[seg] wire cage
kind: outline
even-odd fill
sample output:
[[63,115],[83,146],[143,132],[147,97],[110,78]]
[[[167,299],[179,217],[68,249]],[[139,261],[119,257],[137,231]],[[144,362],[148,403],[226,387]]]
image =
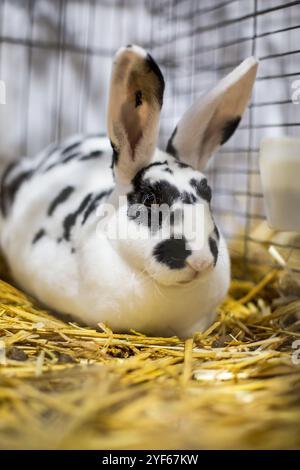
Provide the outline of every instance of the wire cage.
[[[0,130],[2,158],[8,160],[25,154],[30,156],[52,141],[57,141],[74,133],[105,133],[105,114],[112,55],[123,44],[136,43],[148,49],[159,63],[165,76],[167,86],[161,122],[160,145],[164,146],[177,121],[193,100],[248,56],[255,55],[261,62],[251,103],[236,133],[211,161],[208,172],[213,191],[213,209],[226,237],[239,241],[245,266],[261,260],[253,255],[252,245],[265,245],[269,242],[254,229],[266,221],[258,167],[258,151],[262,137],[284,134],[297,135],[300,123],[299,107],[300,51],[300,2],[279,0],[57,0],[0,0],[0,78],[6,85],[6,106],[0,106],[1,122]],[[271,243],[292,250],[299,250],[300,245],[290,238]],[[297,262],[289,266],[297,272]]]
[[[211,160],[206,172],[212,189],[214,214],[230,244],[232,259],[236,256],[229,293],[219,307],[216,321],[207,328],[184,340],[176,336],[165,338],[146,336],[143,331],[130,330],[123,334],[111,330],[109,322],[88,326],[48,308],[18,288],[0,257],[0,449],[109,449],[112,457],[114,449],[169,449],[171,460],[175,449],[300,449],[300,342],[300,236],[296,233],[273,232],[267,225],[259,171],[259,148],[262,137],[286,135],[296,136],[300,123],[300,1],[276,0],[0,0],[0,167],[21,155],[33,156],[50,143],[77,133],[105,133],[108,90],[112,59],[119,46],[135,43],[149,50],[162,69],[166,83],[159,142],[163,149],[178,121],[195,99],[251,54],[261,60],[251,102],[235,134]],[[273,269],[274,260],[267,249],[271,244],[286,261],[289,269]],[[188,318],[190,305],[188,300],[181,315]],[[67,288],[63,276],[58,276],[63,288]],[[158,298],[165,293],[157,289]]]

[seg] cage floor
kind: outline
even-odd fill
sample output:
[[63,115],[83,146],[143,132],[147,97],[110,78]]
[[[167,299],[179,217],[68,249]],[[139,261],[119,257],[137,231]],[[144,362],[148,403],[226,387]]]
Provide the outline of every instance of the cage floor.
[[64,322],[38,307],[36,302],[4,280],[0,281],[0,446],[4,449],[154,449],[261,448],[275,449],[300,448],[300,372],[294,340],[300,339],[299,324],[296,315],[300,308],[300,300],[275,304],[277,271],[268,271],[261,281],[241,281],[233,280],[228,297],[220,309],[218,320],[206,332],[184,342],[177,338],[150,338],[136,332],[126,335],[113,334],[104,324],[96,330]]

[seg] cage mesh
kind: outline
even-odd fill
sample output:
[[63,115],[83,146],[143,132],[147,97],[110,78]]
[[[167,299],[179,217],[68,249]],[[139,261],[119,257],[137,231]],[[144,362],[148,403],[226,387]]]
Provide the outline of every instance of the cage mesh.
[[[259,177],[258,158],[259,143],[263,137],[286,134],[296,136],[299,130],[300,120],[297,90],[300,78],[300,2],[279,0],[89,0],[30,0],[24,1],[0,0],[0,77],[7,85],[7,104],[0,106],[1,159],[8,160],[23,155],[32,155],[50,142],[78,132],[88,133],[105,132],[105,111],[112,55],[123,44],[136,43],[148,49],[159,63],[165,76],[167,86],[161,122],[160,145],[164,146],[179,118],[195,99],[249,55],[255,55],[261,62],[251,103],[236,133],[212,160],[207,171],[213,190],[213,209],[226,237],[241,240],[245,265],[255,261],[249,250],[249,244],[267,243],[265,239],[255,237],[255,227],[266,220]],[[297,249],[297,245],[285,243],[286,248]]]

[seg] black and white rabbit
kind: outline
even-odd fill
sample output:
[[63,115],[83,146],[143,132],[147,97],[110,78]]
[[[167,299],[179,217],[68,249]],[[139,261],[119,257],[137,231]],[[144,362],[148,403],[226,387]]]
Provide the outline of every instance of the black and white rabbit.
[[[184,115],[170,138],[166,152],[156,149],[160,113],[164,91],[164,81],[161,71],[150,55],[138,46],[128,46],[119,50],[114,59],[108,109],[108,132],[113,151],[113,156],[107,139],[98,136],[74,137],[60,145],[55,145],[42,152],[34,159],[23,159],[9,166],[3,175],[1,185],[1,214],[0,227],[1,247],[17,283],[47,306],[59,312],[67,313],[91,326],[103,321],[115,331],[125,331],[131,328],[148,334],[188,336],[197,330],[203,330],[214,320],[217,307],[227,293],[230,280],[230,263],[225,241],[215,224],[210,208],[211,190],[202,171],[211,154],[231,136],[238,124],[249,100],[256,75],[257,63],[254,58],[248,58],[209,92],[198,100]],[[191,217],[191,207],[203,213],[203,240],[197,244],[185,231],[185,224],[176,222],[175,213],[187,218]],[[170,209],[169,225],[160,217],[156,230],[142,220],[133,209],[142,205],[149,212],[154,204],[166,204]],[[116,227],[127,227],[129,235],[117,238],[111,235]],[[106,211],[105,218],[101,210],[111,206],[114,211]]]

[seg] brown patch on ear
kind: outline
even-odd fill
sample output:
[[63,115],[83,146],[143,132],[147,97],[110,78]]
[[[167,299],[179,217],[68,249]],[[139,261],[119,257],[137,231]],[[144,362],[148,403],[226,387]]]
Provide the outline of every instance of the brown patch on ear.
[[143,101],[147,101],[149,103],[153,103],[153,96],[154,98],[151,81],[145,76],[145,72],[144,68],[140,65],[140,70],[136,70],[132,71],[129,77],[127,85],[128,87],[128,91],[129,99],[134,101],[135,104],[136,99],[136,95],[137,91],[142,95]]
[[164,89],[164,85],[163,78],[159,76],[157,71],[159,69],[156,64],[157,70],[153,66],[150,69],[148,58],[137,65],[135,69],[131,71],[127,82],[128,92],[129,97],[135,101],[136,101],[136,93],[138,92],[142,97],[142,101],[147,103],[151,107],[158,107],[160,110],[162,103],[162,98]]
[[[147,125],[149,118],[149,111],[154,107],[159,107],[159,103],[157,99],[156,83],[154,86],[148,75],[149,69],[146,61],[140,64],[137,68],[130,73],[126,86],[126,90],[127,100],[122,104],[121,111],[120,121],[123,122],[124,128],[127,135],[132,154],[132,161],[135,157],[135,150],[139,142],[143,135],[143,130]],[[155,76],[155,82],[158,82],[156,75]]]

